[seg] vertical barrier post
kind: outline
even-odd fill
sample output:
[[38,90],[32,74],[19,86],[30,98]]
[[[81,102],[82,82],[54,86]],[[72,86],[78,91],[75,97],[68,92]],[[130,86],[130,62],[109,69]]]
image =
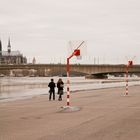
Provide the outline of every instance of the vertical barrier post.
[[72,57],[75,56],[80,56],[80,49],[79,49],[84,42],[83,40],[80,44],[74,51],[67,59],[67,105],[69,108],[70,104],[70,66],[69,62]]
[[128,95],[128,77],[129,67],[133,65],[133,61],[128,61],[128,64],[126,66],[126,88],[125,95]]
[[70,106],[70,78],[69,80],[70,76],[70,71],[69,58],[67,58],[67,106]]
[[128,70],[129,66],[127,64],[126,67],[126,88],[125,95],[128,95]]

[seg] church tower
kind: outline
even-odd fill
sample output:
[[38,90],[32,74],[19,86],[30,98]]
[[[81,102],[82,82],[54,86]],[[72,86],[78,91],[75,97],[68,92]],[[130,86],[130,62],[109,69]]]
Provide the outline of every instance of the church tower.
[[11,52],[11,48],[10,39],[9,37],[8,43],[7,50],[10,55]]
[[2,56],[2,44],[0,39],[0,56]]

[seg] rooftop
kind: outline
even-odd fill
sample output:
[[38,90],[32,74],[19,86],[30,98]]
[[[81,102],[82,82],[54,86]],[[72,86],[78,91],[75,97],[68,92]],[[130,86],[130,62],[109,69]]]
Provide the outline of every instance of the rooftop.
[[23,55],[19,52],[21,51],[11,51],[9,54],[8,51],[2,51],[2,56],[10,56],[8,55],[13,56],[21,56]]

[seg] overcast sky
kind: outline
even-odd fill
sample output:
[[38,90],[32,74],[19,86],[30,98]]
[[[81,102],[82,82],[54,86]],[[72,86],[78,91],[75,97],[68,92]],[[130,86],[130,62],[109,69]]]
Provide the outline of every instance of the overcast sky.
[[140,0],[0,0],[0,37],[3,46],[3,50],[7,50],[8,39],[10,35],[12,50],[19,50],[29,59],[27,60],[31,62],[34,56],[36,59],[37,63],[57,63],[59,62],[64,63],[65,59],[68,55],[68,42],[72,40],[82,40],[86,41],[87,49],[87,56],[82,58],[84,60],[78,61],[74,58],[72,58],[72,61],[78,63],[113,63],[127,63],[127,58],[130,59],[135,56],[134,62],[140,64]]

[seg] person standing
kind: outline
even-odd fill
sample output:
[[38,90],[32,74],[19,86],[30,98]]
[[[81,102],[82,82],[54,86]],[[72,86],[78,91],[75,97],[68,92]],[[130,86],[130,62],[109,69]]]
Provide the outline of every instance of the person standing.
[[49,99],[50,101],[53,93],[53,100],[55,100],[55,88],[56,86],[54,82],[54,79],[51,79],[51,81],[48,85],[49,89],[50,87],[49,94]]
[[57,83],[58,93],[59,97],[58,100],[61,101],[62,99],[63,92],[64,86],[64,84],[61,78],[60,78]]

